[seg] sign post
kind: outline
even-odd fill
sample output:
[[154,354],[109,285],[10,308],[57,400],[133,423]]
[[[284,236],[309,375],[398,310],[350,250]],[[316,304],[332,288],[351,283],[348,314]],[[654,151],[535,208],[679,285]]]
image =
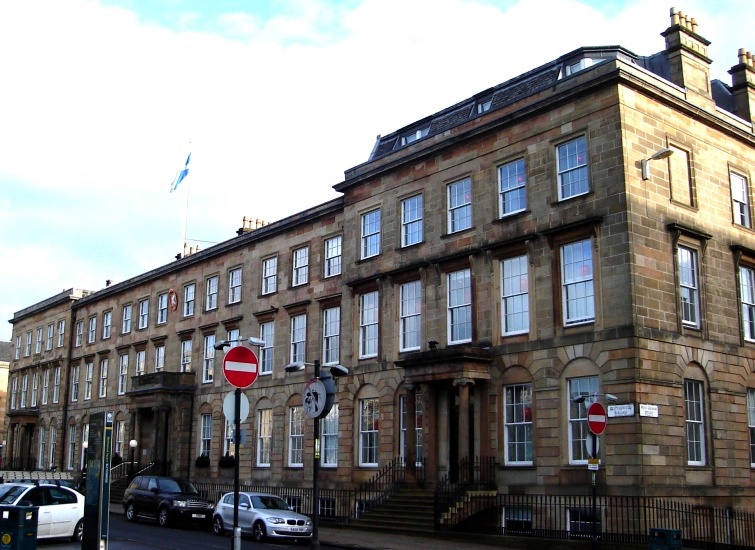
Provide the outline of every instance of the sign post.
[[258,370],[258,360],[256,354],[251,350],[242,346],[235,346],[226,353],[223,362],[223,370],[226,380],[235,387],[234,404],[234,447],[235,451],[234,462],[234,504],[232,550],[241,550],[241,531],[238,525],[239,488],[240,484],[239,475],[239,455],[241,412],[241,389],[251,386],[257,380]]
[[602,434],[605,430],[607,422],[607,414],[605,409],[601,403],[595,402],[588,407],[587,416],[588,427],[591,433],[592,443],[592,448],[591,452],[592,458],[587,467],[592,471],[592,534],[591,547],[596,548],[596,526],[597,522],[596,493],[596,471],[599,467],[598,450],[598,435]]

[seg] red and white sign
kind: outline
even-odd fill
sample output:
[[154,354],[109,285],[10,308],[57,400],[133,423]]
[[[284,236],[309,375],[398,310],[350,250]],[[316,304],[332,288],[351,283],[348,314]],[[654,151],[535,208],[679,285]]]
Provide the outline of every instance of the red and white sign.
[[587,412],[587,418],[588,426],[591,432],[599,436],[605,430],[607,421],[607,414],[605,409],[602,404],[595,402],[590,405]]
[[258,374],[258,360],[256,354],[248,348],[241,346],[235,346],[226,353],[223,362],[223,370],[226,380],[233,386],[237,388],[245,388],[251,385],[256,381]]

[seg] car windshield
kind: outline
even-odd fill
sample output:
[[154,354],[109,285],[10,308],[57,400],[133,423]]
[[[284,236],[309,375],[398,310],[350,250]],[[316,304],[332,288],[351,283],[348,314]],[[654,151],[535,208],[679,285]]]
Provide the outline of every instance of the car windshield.
[[198,494],[197,489],[190,483],[184,480],[164,479],[160,479],[160,491],[166,493],[175,493]]
[[271,496],[253,496],[252,501],[255,509],[265,509],[288,510],[292,509],[286,501],[279,497]]
[[11,504],[26,490],[26,486],[14,485],[0,485],[0,504]]

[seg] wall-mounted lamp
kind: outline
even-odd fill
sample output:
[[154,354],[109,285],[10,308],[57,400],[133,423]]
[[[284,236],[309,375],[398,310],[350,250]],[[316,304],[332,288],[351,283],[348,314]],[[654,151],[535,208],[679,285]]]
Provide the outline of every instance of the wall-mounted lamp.
[[262,339],[253,337],[247,338],[241,338],[233,340],[224,340],[218,341],[214,346],[214,350],[219,351],[223,349],[223,348],[231,346],[232,343],[239,342],[247,342],[251,346],[264,346],[266,342]]
[[611,401],[618,401],[618,397],[609,393],[604,394],[594,394],[580,395],[571,399],[575,403],[582,403],[586,401],[592,402],[597,397],[605,397],[606,400]]
[[668,148],[664,148],[654,153],[650,158],[641,160],[641,164],[642,180],[649,180],[649,162],[653,160],[659,160],[667,158],[673,154],[673,149]]

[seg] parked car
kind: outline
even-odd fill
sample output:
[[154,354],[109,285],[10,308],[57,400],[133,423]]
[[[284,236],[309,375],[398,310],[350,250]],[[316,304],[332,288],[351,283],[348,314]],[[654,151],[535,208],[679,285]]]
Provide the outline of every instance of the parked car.
[[72,479],[56,479],[38,478],[36,479],[26,478],[20,479],[5,480],[6,483],[15,483],[36,484],[55,485],[70,488],[78,491],[77,483]]
[[23,483],[5,483],[0,486],[0,505],[9,506],[39,506],[38,514],[37,539],[68,537],[74,542],[79,542],[83,539],[84,519],[84,507],[85,497],[80,493],[65,487],[54,485]]
[[141,517],[156,519],[161,526],[167,526],[173,523],[199,524],[203,526],[209,526],[212,517],[214,506],[214,502],[201,496],[195,487],[187,480],[169,477],[144,475],[135,477],[125,491],[123,498],[124,510],[127,520],[134,521]]
[[[277,539],[292,539],[304,542],[312,539],[313,523],[308,516],[298,513],[283,499],[275,495],[251,492],[239,492],[238,525],[242,533],[251,534],[255,541],[260,542],[266,538]],[[233,529],[234,505],[234,492],[224,494],[216,506],[213,515],[213,531],[218,535],[223,535],[225,531]]]

